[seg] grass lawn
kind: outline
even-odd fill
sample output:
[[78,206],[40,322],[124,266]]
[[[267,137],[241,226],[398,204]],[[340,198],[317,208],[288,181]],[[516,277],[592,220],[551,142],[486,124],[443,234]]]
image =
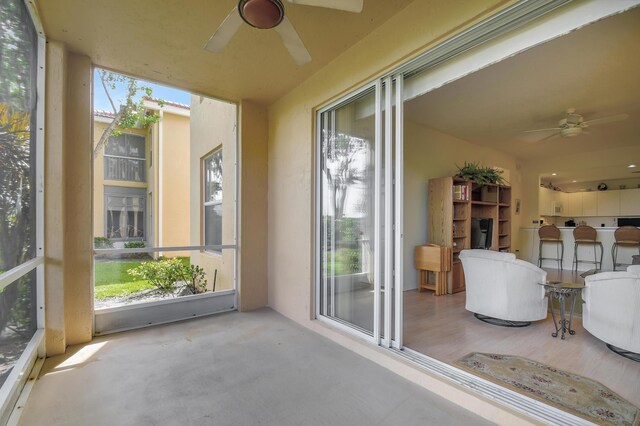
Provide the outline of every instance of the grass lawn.
[[[149,282],[132,276],[127,273],[128,270],[137,267],[140,263],[151,260],[147,259],[131,259],[133,260],[119,261],[95,262],[95,299],[103,299],[118,296],[123,296],[144,290],[154,288]],[[190,257],[181,257],[183,264],[190,265]]]

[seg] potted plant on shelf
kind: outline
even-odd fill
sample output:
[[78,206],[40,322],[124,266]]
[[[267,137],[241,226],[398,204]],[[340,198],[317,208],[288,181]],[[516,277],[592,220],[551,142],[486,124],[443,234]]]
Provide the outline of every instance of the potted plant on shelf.
[[480,186],[487,184],[507,185],[508,183],[502,176],[503,171],[492,167],[482,166],[477,162],[467,163],[466,161],[462,167],[456,165],[458,172],[455,176],[467,181],[471,180],[476,182]]

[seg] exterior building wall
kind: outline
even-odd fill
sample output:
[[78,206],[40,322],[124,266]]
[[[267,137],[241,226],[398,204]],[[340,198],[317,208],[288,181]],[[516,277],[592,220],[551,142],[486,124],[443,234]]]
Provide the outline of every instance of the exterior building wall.
[[[171,114],[165,111],[159,124],[162,128],[162,176],[159,177],[158,182],[162,179],[162,223],[159,222],[160,215],[156,214],[156,221],[162,228],[162,246],[189,246],[190,234],[190,203],[189,198],[190,174],[189,169],[190,149],[190,117]],[[189,256],[190,252],[166,252],[165,256],[169,257],[178,256]],[[154,193],[159,195],[159,189],[156,184]]]
[[[162,246],[186,246],[189,242],[189,172],[188,168],[190,147],[188,110],[185,111],[186,116],[163,112],[161,120],[145,129],[127,129],[124,133],[139,135],[146,137],[145,174],[145,182],[110,180],[105,179],[104,161],[104,148],[94,157],[93,176],[93,225],[94,237],[105,237],[105,222],[104,189],[106,185],[124,188],[144,188],[147,199],[145,209],[145,241],[149,247],[158,245],[158,238],[160,234],[159,221],[162,217]],[[162,185],[163,197],[162,216],[159,213],[159,170],[159,134],[163,134]],[[93,147],[96,146],[103,132],[109,125],[107,119],[95,118],[94,123]],[[165,252],[165,256],[189,256],[188,252]]]
[[[236,105],[197,96],[191,95],[191,150],[189,163],[190,175],[190,237],[191,245],[204,245],[203,172],[203,158],[222,147],[223,175],[222,226],[222,244],[234,244],[235,210],[235,191]],[[208,289],[212,288],[214,273],[217,269],[216,290],[234,289],[234,250],[223,250],[221,254],[204,251],[191,253],[191,263],[202,267],[207,275]]]

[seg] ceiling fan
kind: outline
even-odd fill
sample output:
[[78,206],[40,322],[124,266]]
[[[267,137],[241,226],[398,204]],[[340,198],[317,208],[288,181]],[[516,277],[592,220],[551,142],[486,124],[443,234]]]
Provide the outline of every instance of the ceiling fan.
[[[297,65],[302,65],[310,61],[311,57],[295,28],[285,14],[284,6],[281,0],[240,0],[211,37],[203,48],[216,54],[222,51],[240,27],[243,21],[254,28],[263,29],[269,29],[274,28],[279,35]],[[333,9],[357,13],[362,12],[364,0],[287,0],[289,3]]]
[[628,118],[629,114],[621,114],[584,121],[583,116],[577,113],[575,108],[570,108],[566,110],[566,115],[558,123],[558,127],[532,130],[525,131],[524,133],[543,132],[553,131],[552,134],[541,139],[533,141],[531,142],[540,142],[554,137],[558,135],[565,138],[570,138],[575,137],[583,133],[588,134],[585,129],[592,126],[610,123],[624,120]]

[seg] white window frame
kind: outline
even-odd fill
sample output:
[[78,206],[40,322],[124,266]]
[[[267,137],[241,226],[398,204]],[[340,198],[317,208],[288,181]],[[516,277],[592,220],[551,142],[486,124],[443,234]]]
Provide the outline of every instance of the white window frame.
[[[105,185],[104,190],[104,236],[110,240],[115,241],[129,242],[132,241],[147,241],[148,237],[148,221],[147,217],[148,213],[147,209],[148,205],[147,192],[147,188],[129,187],[121,187],[110,185]],[[109,234],[108,222],[109,208],[108,197],[139,198],[143,200],[141,204],[143,215],[142,225],[143,237],[110,237]]]
[[[221,191],[221,196],[219,200],[211,201],[206,201],[207,189],[207,167],[206,169],[207,160],[218,154],[221,156],[221,176],[224,171],[224,166],[223,147],[219,146],[202,158],[203,171],[202,188],[203,203],[202,212],[202,244],[206,246],[207,245],[206,238],[207,223],[206,216],[206,207],[216,206],[220,205],[221,210],[223,205],[224,191],[224,182],[223,180]],[[217,248],[213,249],[205,249],[206,252],[221,256],[222,254],[222,249]],[[223,220],[223,216],[221,212],[221,220]],[[219,236],[222,243],[222,235]],[[221,233],[223,228],[221,227]]]
[[[143,183],[147,182],[148,176],[148,166],[149,162],[147,162],[146,154],[148,141],[146,136],[133,133],[126,133],[122,132],[121,136],[135,136],[144,139],[143,157],[135,157],[107,154],[107,149],[105,146],[103,155],[104,159],[104,174],[103,179],[112,181],[129,182]],[[107,170],[108,172],[107,162],[109,158],[137,161],[141,162],[140,170],[144,175],[141,180],[122,179],[118,178],[107,177]],[[111,139],[108,144],[113,143]],[[116,137],[112,136],[111,135],[109,139]],[[150,155],[152,155],[152,151],[150,151]]]
[[36,107],[36,150],[35,169],[36,237],[36,250],[35,257],[10,270],[0,274],[0,288],[4,288],[20,278],[35,270],[37,276],[36,281],[37,329],[21,356],[16,363],[0,389],[0,424],[4,424],[15,417],[16,424],[19,410],[14,410],[19,397],[24,400],[27,389],[21,398],[22,389],[27,387],[27,380],[31,377],[37,376],[46,356],[45,337],[45,279],[44,274],[45,244],[44,231],[45,169],[44,165],[45,143],[45,106],[46,56],[46,38],[34,1],[24,0],[37,36],[36,92],[38,101]]

